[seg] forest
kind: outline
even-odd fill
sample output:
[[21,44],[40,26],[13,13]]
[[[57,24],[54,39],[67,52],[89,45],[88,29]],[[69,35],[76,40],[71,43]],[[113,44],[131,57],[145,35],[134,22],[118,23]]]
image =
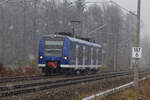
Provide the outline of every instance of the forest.
[[[136,37],[136,16],[129,13],[120,8],[113,3],[105,1],[98,3],[87,2],[84,0],[75,0],[71,2],[70,0],[5,0],[0,0],[0,62],[6,66],[12,66],[10,67],[18,66],[23,63],[27,61],[34,60],[38,60],[38,54],[39,40],[42,35],[49,34],[53,34],[57,32],[72,32],[74,26],[75,30],[75,35],[82,37],[91,38],[101,45],[103,49],[103,65],[110,67],[117,66],[118,69],[124,69],[129,68],[132,62],[131,56],[132,54],[132,49],[135,45]],[[141,45],[143,48],[142,64],[141,62],[142,67],[148,67],[150,64],[150,53],[149,48],[150,40],[145,34],[141,39]],[[70,21],[78,21],[81,23],[75,23],[74,25]],[[142,28],[145,26],[143,24]]]

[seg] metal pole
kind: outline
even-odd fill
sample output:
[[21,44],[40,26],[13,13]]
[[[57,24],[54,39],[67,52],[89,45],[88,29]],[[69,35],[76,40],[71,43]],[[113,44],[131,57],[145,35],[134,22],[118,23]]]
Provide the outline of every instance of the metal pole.
[[73,37],[75,37],[75,27],[73,23],[73,30],[72,28],[73,32]]
[[[140,47],[140,26],[141,12],[141,0],[138,0],[137,13],[137,29],[136,42],[136,47]],[[139,59],[136,59],[135,69],[134,78],[135,85],[135,89],[138,89],[138,85],[139,75],[138,71],[139,65]]]
[[[114,63],[113,68],[114,66],[114,71],[116,71],[116,54],[115,53],[117,52],[114,51],[114,59],[113,57],[114,62],[113,60]],[[113,49],[115,50],[117,48]],[[117,46],[113,46],[115,47]]]
[[73,37],[76,37],[75,32],[75,23],[81,23],[81,21],[77,21],[73,20],[74,21],[69,21],[72,23],[73,27],[72,31],[73,29]]

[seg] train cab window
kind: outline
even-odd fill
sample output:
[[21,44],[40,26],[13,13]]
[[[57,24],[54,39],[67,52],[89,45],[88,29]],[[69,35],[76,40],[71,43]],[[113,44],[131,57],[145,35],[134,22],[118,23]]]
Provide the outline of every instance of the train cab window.
[[45,56],[51,56],[58,57],[62,56],[63,46],[64,42],[64,38],[60,37],[55,38],[49,37],[45,37],[45,42],[44,49],[45,47],[44,51],[45,50],[44,52]]

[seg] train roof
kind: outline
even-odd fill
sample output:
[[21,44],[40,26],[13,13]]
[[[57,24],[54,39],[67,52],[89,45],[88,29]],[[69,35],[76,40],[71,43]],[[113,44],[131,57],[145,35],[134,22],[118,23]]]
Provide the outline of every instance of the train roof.
[[68,36],[63,35],[51,34],[49,35],[43,35],[43,37],[51,37],[55,35],[57,35],[57,37],[61,37],[65,38],[66,37],[70,39],[71,41],[83,44],[88,45],[94,46],[97,47],[101,47],[101,45],[87,41],[76,38]]
[[63,38],[67,37],[63,35],[52,34],[48,34],[50,35],[43,35],[43,37],[54,37],[52,36],[57,35],[57,37],[65,37]]
[[101,47],[99,44],[93,43],[83,40],[78,39],[71,37],[67,36],[71,41],[83,44],[89,45],[97,47]]

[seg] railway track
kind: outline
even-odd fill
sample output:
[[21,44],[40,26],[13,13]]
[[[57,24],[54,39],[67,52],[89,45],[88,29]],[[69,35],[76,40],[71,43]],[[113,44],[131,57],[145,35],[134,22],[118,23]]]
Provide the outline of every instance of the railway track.
[[[17,82],[22,81],[28,81],[35,80],[44,79],[48,79],[54,77],[67,77],[65,75],[59,74],[54,74],[50,76],[38,75],[40,76],[24,76],[14,77],[0,78],[0,84],[3,83]],[[105,73],[109,73],[107,72],[102,72]],[[94,73],[91,73],[88,75],[92,74]],[[110,70],[109,72],[111,72]],[[73,75],[72,76],[73,78]]]
[[[77,84],[85,82],[89,82],[99,80],[112,78],[120,76],[133,75],[133,71],[123,71],[119,72],[115,72],[107,73],[100,74],[100,73],[92,75],[84,76],[80,76],[68,78],[60,79],[48,80],[40,82],[36,82],[30,83],[20,84],[5,86],[0,86],[0,98],[10,97],[11,96],[15,96],[28,93],[32,93],[33,92],[45,90],[53,88],[63,87],[65,86]],[[144,71],[143,73],[142,71],[140,76],[144,76],[148,73]],[[37,76],[34,76],[36,77],[32,77],[36,79]],[[20,79],[22,79],[21,77]]]
[[58,80],[52,80],[41,82],[32,83],[26,84],[17,85],[7,86],[1,86],[0,89],[0,98],[8,97],[16,95],[22,95],[20,94],[30,93],[34,92],[48,89],[61,87],[71,85],[78,84],[84,82],[89,82],[98,80],[107,79],[119,76],[122,76],[129,75],[133,72],[129,71],[124,71],[126,72],[115,72],[102,74],[98,74],[86,76],[82,76],[71,78],[62,79]]
[[22,81],[28,81],[35,80],[44,79],[48,79],[52,77],[57,77],[61,75],[59,74],[54,74],[56,75],[46,76],[42,75],[36,76],[25,76],[15,77],[1,78],[0,80],[0,84],[3,83],[17,82]]
[[13,82],[21,81],[26,80],[36,79],[43,78],[43,76],[34,76],[26,77],[22,76],[20,77],[14,77],[2,78],[0,79],[0,83]]

